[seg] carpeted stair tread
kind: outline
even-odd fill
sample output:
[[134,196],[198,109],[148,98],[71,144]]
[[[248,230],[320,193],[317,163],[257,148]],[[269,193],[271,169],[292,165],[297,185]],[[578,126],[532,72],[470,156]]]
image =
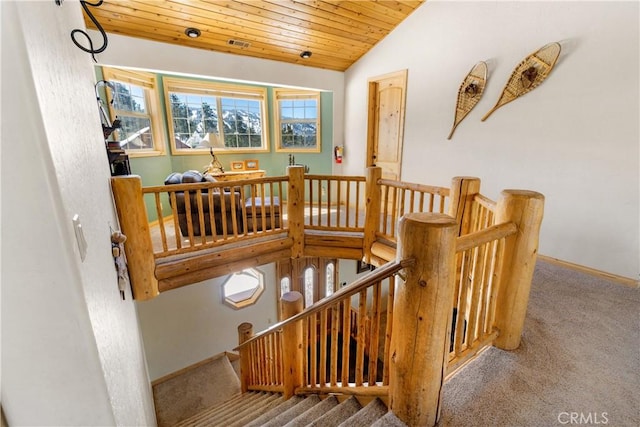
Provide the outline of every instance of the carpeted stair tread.
[[178,422],[199,413],[203,410],[228,400],[230,396],[240,394],[240,381],[227,357],[223,356],[203,365],[191,369],[184,374],[167,380],[154,386],[153,391],[158,427],[174,426]]
[[320,399],[318,395],[311,395],[285,411],[280,413],[274,418],[263,424],[262,423],[262,427],[279,427],[284,425],[309,409],[320,402]]
[[356,398],[352,396],[348,399],[342,402],[314,421],[307,425],[307,427],[333,427],[338,425],[362,409],[362,406]]
[[387,406],[377,397],[362,409],[339,425],[339,427],[357,427],[370,426],[381,417],[388,412]]
[[208,408],[182,421],[175,426],[180,427],[204,425],[211,425],[218,419],[231,415],[245,407],[259,404],[261,400],[271,397],[269,393],[251,392],[240,395],[221,403]]
[[282,401],[281,395],[273,393],[266,393],[264,397],[259,400],[247,405],[238,408],[231,413],[227,414],[223,417],[218,417],[216,420],[216,425],[220,425],[229,426],[238,420],[248,416],[252,417],[248,420],[254,419],[267,411],[275,405],[271,404],[276,401],[276,405]]
[[300,396],[294,396],[279,405],[273,408],[255,419],[244,427],[258,427],[271,420],[279,414],[291,408],[299,403],[305,399]]
[[407,427],[407,425],[402,421],[391,411],[387,412],[387,413],[372,424],[371,427]]
[[304,427],[333,408],[337,406],[339,402],[335,396],[329,396],[292,420],[285,425],[287,427]]
[[225,427],[243,427],[250,423],[254,420],[276,407],[284,402],[284,399],[280,393],[274,393],[275,399],[271,399],[262,406],[255,411],[251,411],[247,414],[236,419]]

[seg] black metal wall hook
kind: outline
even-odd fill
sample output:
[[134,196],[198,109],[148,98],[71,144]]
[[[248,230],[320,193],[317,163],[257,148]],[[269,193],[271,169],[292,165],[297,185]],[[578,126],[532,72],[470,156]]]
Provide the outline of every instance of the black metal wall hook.
[[[95,54],[103,52],[107,48],[108,40],[106,33],[100,24],[90,11],[87,5],[98,7],[104,2],[100,0],[96,3],[80,0],[80,3],[87,15],[95,25],[103,37],[103,43],[101,47],[97,49],[94,48],[93,43],[87,32],[79,29],[74,29],[71,33],[71,37],[74,44],[83,51],[91,54],[95,63],[96,61]],[[83,46],[76,40],[76,33],[80,33],[88,40],[89,48]]]

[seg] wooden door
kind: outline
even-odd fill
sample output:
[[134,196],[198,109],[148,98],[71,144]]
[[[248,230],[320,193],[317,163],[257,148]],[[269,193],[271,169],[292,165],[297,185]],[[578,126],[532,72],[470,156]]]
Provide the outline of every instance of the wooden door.
[[366,166],[378,166],[382,168],[382,177],[386,179],[400,180],[401,175],[402,153],[405,107],[407,78],[407,69],[397,72],[369,79],[368,129]]

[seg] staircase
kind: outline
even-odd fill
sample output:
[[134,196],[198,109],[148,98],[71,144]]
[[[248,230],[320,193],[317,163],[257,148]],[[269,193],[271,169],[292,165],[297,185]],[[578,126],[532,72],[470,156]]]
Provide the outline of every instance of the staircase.
[[[196,427],[222,426],[229,427],[276,427],[285,426],[289,427],[352,426],[356,427],[373,426],[379,427],[392,426],[406,426],[387,407],[379,398],[359,399],[355,397],[330,395],[321,397],[317,395],[295,396],[285,401],[280,393],[262,392],[237,393],[235,384],[229,391],[229,397],[204,408],[203,402],[210,400],[209,396],[193,395],[193,389],[209,389],[197,381],[213,381],[218,390],[226,388],[231,374],[237,378],[236,370],[225,355],[210,360],[209,366],[200,364],[193,369],[187,369],[181,375],[173,377],[164,382],[164,391],[158,385],[154,386],[154,395],[169,394],[178,398],[160,401],[156,397],[156,410],[159,426]],[[178,388],[188,386],[191,390],[182,390]],[[165,406],[174,405],[176,410]],[[166,414],[173,414],[171,420]],[[201,376],[202,372],[206,372],[207,376]],[[220,385],[220,379],[225,379]]]

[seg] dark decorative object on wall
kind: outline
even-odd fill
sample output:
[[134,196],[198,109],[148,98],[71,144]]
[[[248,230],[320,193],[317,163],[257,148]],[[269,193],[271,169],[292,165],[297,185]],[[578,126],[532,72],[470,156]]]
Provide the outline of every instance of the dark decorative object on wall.
[[487,78],[487,64],[484,62],[478,62],[471,70],[465,78],[459,88],[455,114],[454,123],[448,138],[451,139],[454,132],[459,123],[464,119],[480,100],[483,94]]
[[538,86],[546,79],[556,63],[560,53],[561,47],[559,43],[554,42],[548,44],[526,57],[513,71],[497,103],[481,120],[484,121],[496,110],[502,106],[529,92]]
[[[71,32],[71,37],[74,44],[83,51],[91,54],[94,62],[97,62],[95,55],[106,50],[108,43],[108,39],[106,33],[103,28],[87,7],[87,5],[98,7],[103,4],[103,0],[100,0],[96,3],[91,3],[87,1],[80,0],[80,3],[88,17],[93,22],[103,38],[103,45],[99,48],[94,48],[93,42],[86,31],[75,29]],[[76,36],[78,33],[83,35],[87,39],[89,46],[88,48],[83,46],[77,41]]]

